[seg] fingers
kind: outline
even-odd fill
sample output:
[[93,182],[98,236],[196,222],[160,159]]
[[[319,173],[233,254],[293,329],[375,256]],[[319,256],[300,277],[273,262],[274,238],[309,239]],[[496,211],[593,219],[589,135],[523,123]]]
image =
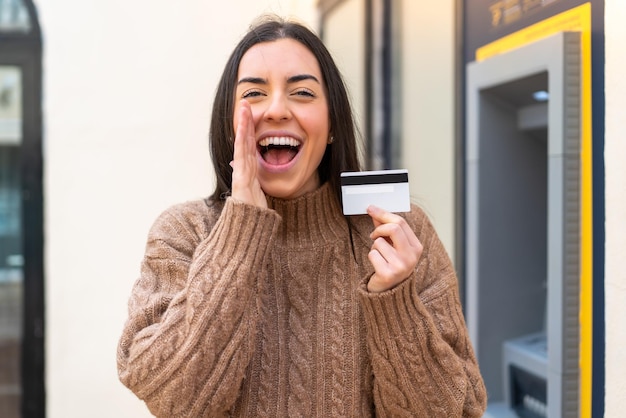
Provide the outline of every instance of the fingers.
[[368,213],[372,218],[375,228],[370,237],[374,240],[368,257],[374,268],[375,272],[368,284],[368,291],[373,292],[378,292],[390,289],[409,277],[416,267],[422,252],[423,248],[421,243],[404,218],[400,216],[383,210],[372,205],[368,209]]
[[232,184],[234,194],[243,188],[248,187],[252,178],[256,175],[255,170],[257,165],[251,165],[249,156],[250,150],[249,141],[250,143],[250,137],[254,135],[254,127],[250,125],[252,118],[250,107],[247,102],[242,101],[238,110],[238,119],[234,144],[234,149],[233,160],[231,164],[233,171]]
[[384,238],[380,237],[375,240],[370,250],[368,257],[378,275],[385,280],[395,285],[401,281],[409,277],[417,265],[421,252],[411,247],[403,247],[394,245]]
[[373,220],[375,228],[370,237],[374,240],[379,237],[389,238],[395,245],[407,245],[421,250],[421,243],[404,218],[396,214],[388,212],[371,204],[368,208],[368,213]]
[[232,178],[232,196],[241,201],[263,207],[267,207],[267,203],[258,179],[258,171],[257,152],[254,122],[250,105],[247,101],[243,100],[239,104],[237,116],[236,132],[234,146],[233,160],[230,164],[233,169]]
[[[240,105],[234,147],[233,166],[243,170],[256,169],[256,147],[254,125],[250,105],[246,100],[241,100]],[[252,162],[255,162],[251,167],[247,166]]]

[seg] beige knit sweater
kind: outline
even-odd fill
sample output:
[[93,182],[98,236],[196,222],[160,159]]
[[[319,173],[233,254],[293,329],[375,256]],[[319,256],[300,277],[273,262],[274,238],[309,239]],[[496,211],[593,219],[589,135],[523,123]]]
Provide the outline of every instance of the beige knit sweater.
[[378,294],[367,293],[366,284],[374,270],[366,257],[371,245],[369,234],[373,228],[369,216],[353,216],[351,229],[327,184],[313,193],[288,202],[269,198],[270,209],[262,209],[229,199],[225,202],[196,201],[174,206],[160,216],[150,231],[140,277],[135,283],[129,303],[129,315],[118,348],[119,378],[159,417],[441,417],[482,416],[486,403],[486,392],[467,333],[459,301],[456,276],[451,263],[430,222],[417,206],[405,216],[425,248],[414,275],[392,290]]

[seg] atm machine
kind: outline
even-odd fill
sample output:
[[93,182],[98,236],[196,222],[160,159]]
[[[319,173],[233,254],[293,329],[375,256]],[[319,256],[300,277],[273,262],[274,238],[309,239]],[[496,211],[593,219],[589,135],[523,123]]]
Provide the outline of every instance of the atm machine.
[[581,111],[581,64],[580,33],[562,32],[482,61],[469,63],[466,70],[466,247],[466,314],[468,327],[489,396],[486,417],[579,417],[580,181]]

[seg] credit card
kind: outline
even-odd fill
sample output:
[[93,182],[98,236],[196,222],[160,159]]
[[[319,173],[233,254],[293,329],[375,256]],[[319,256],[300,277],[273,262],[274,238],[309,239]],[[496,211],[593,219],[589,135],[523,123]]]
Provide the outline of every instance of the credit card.
[[410,212],[410,198],[408,178],[408,170],[403,169],[384,170],[353,172],[345,172],[341,173],[342,206],[344,215],[366,214],[368,205],[374,205],[391,212]]

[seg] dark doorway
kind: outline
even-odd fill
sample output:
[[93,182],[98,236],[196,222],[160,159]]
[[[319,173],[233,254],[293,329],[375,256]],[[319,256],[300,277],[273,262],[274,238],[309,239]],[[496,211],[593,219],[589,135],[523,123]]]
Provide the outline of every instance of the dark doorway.
[[42,45],[39,24],[32,0],[0,0],[0,416],[7,418],[45,417],[44,362],[43,223],[43,198],[42,117],[41,113]]

